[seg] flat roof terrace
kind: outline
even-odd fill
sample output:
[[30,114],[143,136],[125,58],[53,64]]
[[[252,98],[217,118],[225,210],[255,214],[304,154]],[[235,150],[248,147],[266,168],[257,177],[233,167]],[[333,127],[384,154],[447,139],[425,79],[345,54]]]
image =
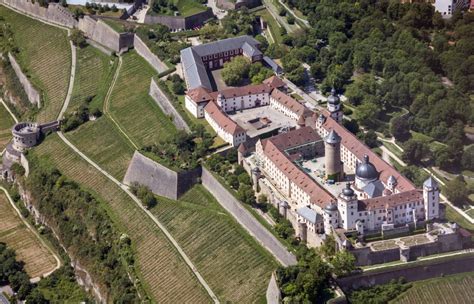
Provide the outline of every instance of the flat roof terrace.
[[247,109],[233,113],[229,113],[229,117],[247,132],[248,136],[252,138],[284,127],[296,127],[297,122],[269,106],[263,106],[255,108]]
[[345,188],[346,182],[350,181],[350,182],[354,181],[354,172],[350,171],[348,167],[344,167],[344,171],[346,175],[343,181],[333,183],[329,183],[325,178],[325,156],[320,156],[315,158],[301,162],[297,162],[301,169],[305,172],[314,180],[321,186],[334,196],[337,197],[342,191]]

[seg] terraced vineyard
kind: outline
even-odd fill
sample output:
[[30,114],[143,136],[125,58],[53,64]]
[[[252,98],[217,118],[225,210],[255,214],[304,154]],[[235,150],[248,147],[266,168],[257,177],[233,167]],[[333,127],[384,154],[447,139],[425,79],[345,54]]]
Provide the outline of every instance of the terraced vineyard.
[[239,225],[215,200],[209,192],[200,184],[189,191],[177,202],[160,197],[158,205],[152,211],[166,226],[170,232],[179,243],[222,302],[249,303],[264,301],[265,292],[272,272],[276,267],[276,263],[271,256],[246,233]]
[[210,301],[207,294],[200,284],[160,230],[144,212],[129,198],[127,194],[98,171],[83,160],[59,139],[58,135],[51,135],[39,146],[31,150],[30,154],[54,165],[67,177],[76,181],[95,194],[106,203],[106,207],[110,215],[121,229],[130,236],[136,252],[135,256],[141,275],[141,281],[152,297],[158,302],[173,303],[202,303]]
[[0,152],[4,150],[11,137],[11,128],[14,124],[14,120],[13,119],[3,104],[0,103]]
[[133,51],[123,56],[123,63],[110,100],[110,112],[113,117],[120,125],[128,136],[129,136],[140,146],[156,143],[169,137],[176,133],[176,129],[169,117],[165,115],[154,101],[148,94],[151,78],[155,73],[152,67],[142,58]]
[[134,153],[134,149],[129,142],[115,127],[108,117],[102,115],[98,120],[87,122],[74,131],[67,133],[67,137],[84,153],[98,164],[105,170],[111,174],[119,180],[123,179],[129,163]]
[[67,93],[70,74],[71,60],[71,50],[66,31],[43,23],[14,12],[0,5],[0,15],[11,25],[14,35],[15,43],[19,48],[19,53],[15,55],[25,73],[29,76],[35,87],[42,91],[42,108],[37,119],[40,122],[44,122],[54,120],[60,111],[63,102]]
[[55,269],[57,263],[52,253],[39,241],[37,237],[22,221],[7,199],[4,193],[0,191],[0,241],[5,243],[16,252],[17,258],[25,263],[25,268],[30,277],[35,278],[43,275]]
[[77,48],[77,57],[76,72],[73,90],[68,110],[74,110],[89,97],[94,97],[93,105],[100,105],[99,108],[102,108],[102,103],[108,88],[109,82],[111,80],[114,68],[114,59],[108,56],[92,46],[88,46],[81,49]]
[[413,283],[413,286],[391,303],[407,304],[428,303],[432,304],[443,303],[448,304],[455,303],[459,304],[464,303],[472,303],[474,296],[474,289],[471,287],[474,286],[474,272],[460,274]]

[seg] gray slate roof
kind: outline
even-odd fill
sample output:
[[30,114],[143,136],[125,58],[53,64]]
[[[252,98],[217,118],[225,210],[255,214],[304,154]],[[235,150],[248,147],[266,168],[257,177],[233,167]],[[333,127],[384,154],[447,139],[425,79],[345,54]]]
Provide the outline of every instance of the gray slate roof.
[[363,188],[364,192],[369,196],[369,198],[377,197],[381,196],[385,187],[384,186],[380,180],[376,180],[376,181],[370,183]]
[[268,66],[276,73],[278,74],[282,72],[283,71],[282,69],[274,60],[267,56],[264,56],[263,58],[263,62]]
[[434,180],[432,176],[431,176],[423,183],[424,187],[431,188],[436,188],[438,187],[438,183]]
[[322,222],[322,218],[320,214],[319,214],[314,210],[311,209],[307,207],[303,207],[297,210],[297,214],[304,218],[305,219],[309,222],[313,224],[319,223]]
[[213,91],[211,83],[205,66],[201,58],[201,57],[223,52],[242,48],[245,53],[249,56],[254,56],[262,53],[258,49],[260,43],[251,36],[239,36],[241,37],[229,38],[196,46],[189,47],[185,49],[181,50],[181,61],[188,85],[188,89],[193,89],[201,86],[211,91]]

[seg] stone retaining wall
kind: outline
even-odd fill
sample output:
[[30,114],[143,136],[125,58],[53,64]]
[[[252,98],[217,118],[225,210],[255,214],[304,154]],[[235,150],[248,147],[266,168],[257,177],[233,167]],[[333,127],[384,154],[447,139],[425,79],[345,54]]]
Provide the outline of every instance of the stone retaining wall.
[[278,284],[277,285],[276,276],[273,272],[267,288],[266,294],[266,298],[267,304],[279,304],[281,301],[281,295]]
[[78,27],[87,37],[118,53],[126,51],[134,45],[134,33],[118,33],[103,21],[99,19],[99,21],[89,16],[85,16],[85,17],[79,20]]
[[41,101],[40,94],[33,86],[27,77],[22,71],[19,65],[11,53],[8,53],[8,57],[12,67],[15,72],[15,73],[21,84],[24,89],[30,103],[37,105],[39,109],[41,106]]
[[212,11],[209,7],[206,11],[195,14],[187,17],[177,16],[156,15],[154,16],[150,15],[146,15],[144,22],[146,24],[162,24],[168,27],[173,30],[183,30],[192,29],[203,25],[205,21],[214,18]]
[[167,70],[169,68],[157,57],[139,37],[139,36],[135,34],[134,41],[134,47],[138,54],[144,58],[158,73],[161,73]]
[[186,132],[190,132],[190,128],[169,100],[167,96],[161,91],[156,82],[152,77],[150,87],[149,94],[155,101],[164,113],[165,113],[173,118],[173,122],[178,129],[185,130]]
[[354,289],[388,283],[391,279],[396,279],[403,276],[408,282],[428,279],[453,274],[474,271],[474,255],[473,254],[460,258],[453,257],[451,260],[434,260],[429,263],[415,264],[409,267],[400,268],[398,269],[394,268],[384,271],[380,271],[376,273],[366,273],[337,279],[337,283],[345,292],[351,289]]
[[49,22],[65,27],[72,28],[77,26],[77,21],[69,10],[56,3],[50,3],[47,8],[39,6],[38,0],[34,3],[30,0],[0,0],[0,2],[23,13],[40,19]]
[[201,168],[187,171],[179,172],[174,171],[162,165],[143,155],[136,150],[127,170],[123,181],[125,185],[130,185],[134,182],[144,185],[150,188],[155,194],[176,200],[196,183],[197,183],[201,175]]

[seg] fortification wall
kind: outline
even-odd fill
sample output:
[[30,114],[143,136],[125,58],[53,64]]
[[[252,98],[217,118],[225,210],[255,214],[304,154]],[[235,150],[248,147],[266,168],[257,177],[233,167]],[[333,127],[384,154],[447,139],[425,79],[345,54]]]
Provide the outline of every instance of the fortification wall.
[[179,129],[187,131],[185,132],[190,132],[190,128],[178,112],[171,103],[167,97],[160,89],[154,79],[152,77],[150,87],[149,94],[155,101],[162,110],[166,114],[171,116],[175,125]]
[[158,73],[161,73],[167,70],[169,68],[156,56],[140,38],[139,36],[135,34],[134,41],[134,47],[138,54],[144,58]]
[[123,52],[127,50],[134,45],[134,33],[118,33],[103,21],[101,20],[96,20],[88,16],[86,16],[79,20],[78,27],[80,30],[84,32],[87,37],[118,53]]
[[275,274],[273,272],[267,288],[266,295],[267,304],[279,304],[281,301],[281,295],[277,282]]
[[21,84],[24,89],[30,103],[37,105],[39,109],[41,106],[41,101],[40,94],[33,86],[27,77],[22,71],[19,65],[16,60],[11,53],[8,53],[8,57],[12,67],[15,72],[15,73]]
[[34,4],[31,0],[0,0],[0,3],[2,3],[25,14],[38,18],[45,21],[70,28],[77,27],[77,21],[68,9],[61,6],[61,5],[54,3],[50,3],[47,8],[41,7],[36,0]]
[[394,261],[400,261],[400,250],[397,246],[397,248],[381,251],[373,251],[368,247],[363,248],[353,249],[349,251],[356,257],[356,265],[361,266],[377,264],[386,263]]
[[28,177],[30,171],[29,168],[29,164],[28,160],[25,156],[24,153],[21,153],[20,159],[20,163],[23,168],[24,168],[25,172],[25,177]]
[[212,14],[212,9],[208,8],[206,11],[192,15],[187,17],[177,16],[171,16],[159,15],[155,16],[147,15],[144,21],[145,24],[162,24],[168,27],[173,30],[193,29],[193,28],[201,26],[205,23],[204,22],[214,17],[213,12]]
[[192,170],[179,172],[174,171],[162,165],[143,155],[136,150],[128,168],[123,181],[125,185],[130,185],[134,182],[145,185],[151,189],[153,193],[175,200],[177,199],[199,181],[201,174],[201,168],[197,168]]
[[453,274],[474,271],[474,254],[448,260],[433,260],[428,263],[413,264],[409,264],[402,268],[393,268],[375,273],[363,273],[361,274],[337,279],[337,283],[344,291],[387,283],[391,280],[404,277],[408,282],[428,279]]

